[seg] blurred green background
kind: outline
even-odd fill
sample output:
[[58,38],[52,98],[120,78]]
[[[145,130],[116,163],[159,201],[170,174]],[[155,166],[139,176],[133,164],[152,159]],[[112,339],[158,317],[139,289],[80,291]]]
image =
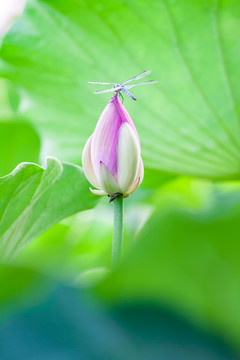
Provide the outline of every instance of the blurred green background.
[[[0,58],[0,255],[0,356],[2,360],[143,359],[188,359],[238,359],[240,352],[240,251],[239,239],[240,207],[240,86],[240,4],[238,0],[155,0],[148,2],[133,0],[92,0],[29,0],[23,13],[1,39]],[[97,88],[87,81],[121,82],[147,69],[152,70],[152,79],[159,82],[149,87],[136,87],[133,92],[138,102],[125,98],[124,105],[134,121],[140,137],[145,174],[141,187],[125,201],[124,247],[122,263],[111,273],[112,206],[106,198],[98,199],[91,194],[80,166],[82,150],[110,96],[92,94]]]

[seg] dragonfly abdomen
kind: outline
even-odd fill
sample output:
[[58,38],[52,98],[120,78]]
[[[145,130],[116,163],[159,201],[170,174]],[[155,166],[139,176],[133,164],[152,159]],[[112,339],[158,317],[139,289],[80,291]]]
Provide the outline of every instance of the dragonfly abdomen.
[[123,86],[121,90],[122,91],[126,94],[131,98],[134,100],[138,100]]

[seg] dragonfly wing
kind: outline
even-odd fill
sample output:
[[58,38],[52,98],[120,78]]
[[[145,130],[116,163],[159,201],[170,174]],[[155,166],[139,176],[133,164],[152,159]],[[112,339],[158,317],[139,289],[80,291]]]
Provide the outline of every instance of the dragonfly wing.
[[145,71],[134,77],[122,83],[123,84],[125,84],[134,80],[138,80],[150,74],[151,72],[152,71],[148,70],[146,71]]
[[110,83],[100,82],[96,82],[88,81],[88,83],[95,84],[108,85],[114,85],[117,83]]
[[113,88],[109,89],[108,89],[96,91],[95,90],[94,94],[100,94],[114,91],[116,90]]
[[159,81],[150,81],[148,82],[139,83],[135,84],[125,85],[126,88],[129,89],[135,86],[142,85],[146,85],[156,83]]

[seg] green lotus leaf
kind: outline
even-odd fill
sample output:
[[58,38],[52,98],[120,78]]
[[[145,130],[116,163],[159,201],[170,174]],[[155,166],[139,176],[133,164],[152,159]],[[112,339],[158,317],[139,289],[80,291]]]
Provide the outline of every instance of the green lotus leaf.
[[240,147],[239,114],[240,90],[239,84],[240,72],[240,51],[238,34],[240,33],[240,5],[238,0],[182,0],[178,1],[166,0],[154,0],[150,3],[134,0],[113,2],[94,0],[90,2],[79,0],[30,0],[24,13],[4,39],[1,50],[0,75],[16,84],[21,98],[19,110],[30,118],[39,131],[47,147],[43,149],[44,154],[57,156],[62,160],[75,161],[80,162],[81,152],[85,142],[93,130],[100,115],[110,97],[109,93],[95,96],[92,92],[104,87],[88,84],[87,81],[121,82],[147,69],[152,70],[152,77],[158,84],[133,88],[132,91],[139,101],[135,102],[128,98],[123,102],[136,124],[140,137],[145,168],[162,170],[168,173],[183,174],[214,179],[219,178],[238,178],[240,171],[239,153]]
[[88,188],[88,183],[80,167],[66,163],[62,163],[53,157],[46,160],[46,168],[32,163],[22,163],[11,173],[4,177],[0,178],[0,255],[6,257],[11,257],[17,253],[32,240],[53,225],[62,219],[80,211],[93,207],[96,203],[96,198],[90,192]]

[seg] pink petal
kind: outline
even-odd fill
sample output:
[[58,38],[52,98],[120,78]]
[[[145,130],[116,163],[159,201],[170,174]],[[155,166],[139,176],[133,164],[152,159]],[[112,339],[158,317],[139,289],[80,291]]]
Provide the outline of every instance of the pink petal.
[[136,174],[138,170],[140,157],[140,148],[138,145],[137,139],[134,132],[132,128],[129,124],[125,122],[122,125],[119,132],[118,141],[118,148],[117,152],[118,156],[118,182],[122,193],[125,194],[129,188],[136,178]]
[[109,195],[103,190],[97,190],[89,188],[91,192],[95,195],[100,196],[104,196]]
[[100,162],[99,171],[99,181],[102,189],[110,195],[116,193],[121,192],[121,191],[117,182],[108,169],[103,163],[104,162]]
[[126,193],[127,194],[129,195],[135,191],[141,183],[143,179],[144,175],[144,168],[142,158],[140,158],[140,160],[137,173],[135,179],[133,183],[130,187]]
[[123,122],[127,122],[132,128],[136,136],[140,148],[140,145],[138,135],[134,125],[129,115],[124,107],[120,101],[117,95],[114,95],[104,110],[98,122],[93,134],[91,151],[91,155],[93,167],[96,175],[99,181],[99,168],[100,162],[103,162],[104,164],[115,178],[117,178],[117,153],[118,133],[121,126]]
[[89,139],[87,141],[83,150],[82,157],[82,165],[84,173],[89,182],[95,187],[99,189],[100,189],[100,186],[96,176],[92,165],[91,154],[92,134]]

